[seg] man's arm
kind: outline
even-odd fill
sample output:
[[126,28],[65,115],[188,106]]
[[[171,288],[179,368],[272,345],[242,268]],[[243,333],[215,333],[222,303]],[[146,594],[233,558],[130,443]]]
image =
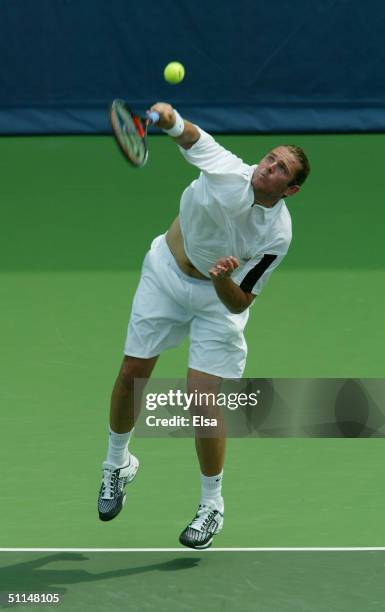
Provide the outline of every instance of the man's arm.
[[229,311],[235,314],[241,313],[249,307],[255,296],[251,293],[243,291],[230,277],[231,273],[238,267],[239,263],[237,259],[231,256],[219,259],[214,266],[210,268],[209,273],[217,294],[219,298]]
[[[151,111],[159,112],[160,118],[156,125],[161,129],[167,130],[174,127],[176,120],[174,110],[170,104],[159,102],[151,107]],[[173,139],[178,145],[187,150],[200,139],[200,134],[195,125],[184,119],[184,130],[181,135]]]
[[158,111],[160,118],[156,125],[161,129],[165,130],[180,147],[182,154],[186,161],[205,173],[206,178],[210,181],[212,189],[220,188],[222,199],[227,197],[223,187],[223,177],[227,183],[233,176],[233,182],[238,192],[237,197],[234,197],[234,187],[230,188],[230,194],[231,203],[242,200],[245,196],[245,192],[249,192],[249,179],[245,177],[250,167],[244,164],[242,160],[219,144],[213,137],[197,126],[182,118],[177,111],[173,109],[171,105],[163,102],[158,102],[152,106],[151,110]]

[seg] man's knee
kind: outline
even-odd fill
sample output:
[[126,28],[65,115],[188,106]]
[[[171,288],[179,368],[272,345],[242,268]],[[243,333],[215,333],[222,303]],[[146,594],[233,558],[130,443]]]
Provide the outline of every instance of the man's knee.
[[189,368],[188,373],[188,390],[190,393],[196,391],[203,393],[207,393],[214,394],[218,393],[222,380],[222,378],[200,371]]
[[203,372],[195,370],[190,368],[188,374],[188,392],[193,394],[193,400],[190,406],[190,413],[196,423],[195,430],[195,434],[197,438],[220,438],[224,436],[224,428],[223,417],[221,409],[217,404],[217,396],[221,386],[222,378]]
[[122,387],[128,390],[132,390],[136,379],[145,379],[149,377],[155,364],[157,357],[146,359],[139,358],[128,356],[124,356],[118,376],[118,380]]

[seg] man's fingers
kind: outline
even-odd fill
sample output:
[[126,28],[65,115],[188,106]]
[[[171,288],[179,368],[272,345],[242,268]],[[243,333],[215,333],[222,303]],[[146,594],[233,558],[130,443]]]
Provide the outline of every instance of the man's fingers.
[[211,267],[213,268],[210,268],[208,272],[209,272],[210,276],[215,277],[217,277],[219,272],[218,271],[216,267]]
[[230,273],[233,272],[236,266],[235,266],[233,261],[232,258],[228,257],[230,258],[226,258],[222,267],[228,272]]
[[225,268],[221,267],[217,267],[210,270],[209,271],[210,276],[213,278],[224,278],[229,276],[229,273]]
[[233,256],[230,256],[229,259],[233,267],[233,269],[237,269],[235,268],[239,267],[239,262],[237,258]]
[[222,257],[209,269],[209,273],[212,278],[224,278],[229,277],[234,270],[239,266],[239,261],[233,256],[229,256],[227,257]]
[[237,258],[233,256],[229,256],[227,257],[223,257],[218,260],[215,265],[223,265],[227,267],[231,267],[230,266],[234,269],[239,266],[239,262]]
[[173,126],[175,122],[175,118],[173,109],[171,105],[167,103],[163,102],[157,102],[151,106],[150,111],[156,111],[160,115],[160,119],[157,123],[157,127],[161,129],[169,129]]

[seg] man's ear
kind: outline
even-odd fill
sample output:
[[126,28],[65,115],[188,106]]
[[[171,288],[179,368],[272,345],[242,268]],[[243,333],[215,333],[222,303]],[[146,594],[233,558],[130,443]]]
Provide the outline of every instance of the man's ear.
[[300,186],[298,185],[291,185],[293,186],[288,187],[285,193],[283,194],[285,198],[286,197],[291,196],[298,192],[300,190]]

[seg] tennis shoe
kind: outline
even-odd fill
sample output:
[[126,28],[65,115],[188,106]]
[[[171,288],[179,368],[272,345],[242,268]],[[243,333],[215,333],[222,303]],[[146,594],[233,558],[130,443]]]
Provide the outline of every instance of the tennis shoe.
[[126,500],[125,486],[133,480],[139,467],[139,461],[134,455],[130,454],[129,460],[128,464],[118,468],[114,465],[107,462],[103,462],[103,478],[98,499],[98,506],[99,518],[103,521],[109,521],[116,517],[120,512]]
[[212,544],[213,536],[219,533],[223,526],[223,513],[221,513],[215,508],[204,504],[200,504],[196,515],[189,525],[184,529],[179,538],[180,543],[185,546],[199,550],[208,548]]

